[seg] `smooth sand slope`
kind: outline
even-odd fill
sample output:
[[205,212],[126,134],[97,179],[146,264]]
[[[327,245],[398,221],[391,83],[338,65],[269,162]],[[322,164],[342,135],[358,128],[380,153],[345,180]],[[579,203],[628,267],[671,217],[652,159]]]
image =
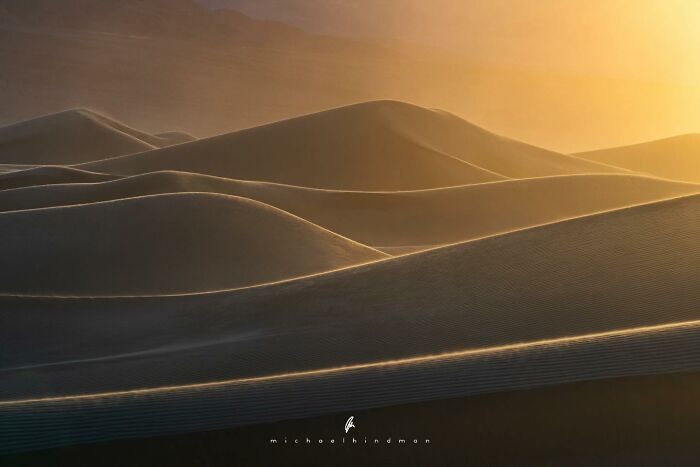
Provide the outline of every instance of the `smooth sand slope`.
[[234,287],[277,280],[324,271],[381,258],[383,254],[341,237],[282,211],[252,200],[213,194],[172,194],[72,207],[54,208],[0,214],[0,248],[4,266],[0,272],[1,292],[8,293],[87,295],[114,294],[118,295],[192,292]]
[[260,376],[439,354],[464,349],[468,352],[407,362],[204,387],[160,390],[140,395],[7,405],[0,405],[0,410],[12,428],[0,446],[7,450],[179,431],[196,431],[372,407],[628,375],[700,370],[700,323],[676,324],[698,318],[697,274],[700,196],[692,196],[572,220],[294,281],[216,294],[133,299],[0,298],[2,354],[0,377],[4,400],[63,395]]
[[499,180],[505,177],[466,163],[453,156],[432,148],[425,141],[412,139],[399,130],[404,117],[440,117],[432,112],[405,104],[382,101],[344,107],[219,136],[163,150],[151,151],[138,157],[124,157],[81,165],[81,169],[127,175],[167,169],[206,174],[230,178],[266,181],[319,188],[361,190],[394,190],[427,188]]
[[460,185],[522,177],[577,173],[620,172],[609,167],[540,149],[495,135],[448,114],[394,101],[375,101],[343,107],[165,149],[85,164],[80,167],[92,171],[129,175],[161,170],[176,170],[240,179],[265,181],[319,188],[353,190],[410,190]]
[[[268,374],[423,355],[470,348],[503,345],[696,319],[700,290],[694,286],[697,278],[700,195],[619,210],[465,243],[285,283],[218,294],[140,299],[2,299],[3,368],[33,367],[31,380],[23,371],[4,373],[4,388],[18,394],[46,387],[57,393],[122,388]],[[88,368],[94,372],[89,382],[78,376]],[[41,322],[45,327],[39,330],[31,323]],[[160,271],[169,275],[167,262]]]
[[191,142],[197,139],[193,136],[184,132],[171,131],[157,134],[153,136],[159,139],[160,146],[167,146],[177,144],[181,144],[187,142]]
[[61,166],[39,166],[20,170],[9,170],[5,173],[0,173],[0,191],[25,187],[34,187],[53,184],[80,183],[92,183],[113,180],[121,178],[118,176],[97,173]]
[[352,192],[321,190],[259,182],[242,181],[178,172],[157,172],[100,183],[77,183],[30,187],[0,192],[0,212],[90,203],[149,195],[180,192],[206,192],[233,195],[253,199],[276,207],[361,243],[393,252],[467,240],[605,210],[687,194],[700,192],[700,186],[631,175],[572,175],[497,182],[440,189],[404,192]]
[[700,183],[700,134],[688,134],[639,144],[580,153],[576,155],[583,158],[665,178],[696,183]]
[[0,163],[11,164],[44,164],[49,165],[72,164],[149,150],[157,146],[141,137],[143,134],[89,110],[81,109],[74,109],[29,120],[0,128]]
[[1,127],[0,128],[0,164],[64,165],[92,161],[159,148],[196,140],[193,136],[180,132],[169,132],[153,135],[140,131],[93,111],[85,109],[72,109]]

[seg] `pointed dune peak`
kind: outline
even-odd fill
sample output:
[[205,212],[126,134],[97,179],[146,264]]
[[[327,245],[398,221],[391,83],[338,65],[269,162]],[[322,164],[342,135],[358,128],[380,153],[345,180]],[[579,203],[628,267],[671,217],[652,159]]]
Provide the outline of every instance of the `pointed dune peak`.
[[392,101],[379,101],[358,105],[358,109],[365,109],[366,113],[379,115],[396,131],[419,144],[452,156],[463,161],[509,178],[525,178],[558,175],[596,173],[618,173],[626,171],[547,150],[495,134],[441,109],[427,109],[405,103]]
[[591,162],[552,152],[500,137],[449,114],[397,101],[373,101],[333,109],[160,150],[88,164],[85,169],[127,175],[163,170],[177,170],[240,179],[266,181],[317,188],[370,191],[412,190],[470,184],[516,178],[576,173],[601,173],[622,171]]
[[13,124],[0,128],[0,163],[9,164],[72,164],[150,150],[156,146],[138,137],[140,133],[90,110],[82,109],[73,109]]
[[644,143],[591,151],[577,154],[582,158],[613,165],[635,171],[649,174],[664,178],[695,183],[700,183],[700,134],[688,134]]
[[325,271],[383,258],[383,254],[337,235],[278,209],[244,198],[208,194],[171,194],[60,208],[51,208],[0,214],[0,252],[4,266],[0,271],[0,292],[12,294],[105,295],[173,294],[232,288],[280,280]]
[[258,180],[318,188],[356,190],[407,190],[477,183],[505,179],[500,175],[465,162],[419,142],[396,130],[394,121],[408,114],[409,118],[421,117],[424,110],[407,104],[387,102],[373,102],[334,109],[142,154],[102,161],[84,165],[85,169],[118,174],[130,175],[161,170],[174,170],[248,180]]

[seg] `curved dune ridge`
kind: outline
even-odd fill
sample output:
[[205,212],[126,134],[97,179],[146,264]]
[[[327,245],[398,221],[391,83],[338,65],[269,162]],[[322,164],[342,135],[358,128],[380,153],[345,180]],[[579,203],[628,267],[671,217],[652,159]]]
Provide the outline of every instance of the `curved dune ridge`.
[[193,136],[189,134],[184,132],[171,131],[169,132],[160,133],[153,135],[160,140],[160,146],[167,146],[189,142],[194,141],[198,139]]
[[322,190],[260,182],[241,181],[180,172],[157,172],[100,183],[81,183],[40,186],[0,192],[0,212],[90,203],[149,195],[182,192],[210,192],[250,198],[279,208],[363,244],[393,252],[422,248],[468,240],[610,209],[693,193],[700,192],[700,186],[631,175],[573,175],[506,181],[429,190],[402,192],[355,192]]
[[0,252],[4,266],[0,272],[1,291],[5,293],[73,294],[77,295],[179,293],[236,287],[315,273],[382,258],[383,254],[330,232],[285,212],[253,200],[220,195],[195,193],[162,195],[69,207],[41,209],[0,214]]
[[0,164],[35,164],[40,165],[75,164],[145,151],[194,140],[191,136],[183,133],[173,132],[160,135],[150,135],[88,109],[73,109],[5,126],[0,128]]
[[[260,375],[442,353],[466,348],[487,347],[695,319],[700,292],[694,285],[700,252],[698,244],[700,196],[689,196],[561,222],[297,280],[218,293],[149,298],[77,299],[3,297],[1,310],[5,325],[0,332],[5,345],[1,368],[46,367],[27,380],[21,371],[4,375],[4,389],[30,393],[32,387],[72,393],[82,384],[110,388],[134,388],[133,374],[142,386]],[[86,384],[79,374],[89,368],[93,375]],[[174,365],[156,365],[159,369],[147,370],[154,362],[172,361]],[[34,321],[44,323],[42,330],[29,325]],[[60,324],[61,334],[52,331]]]
[[[603,158],[599,162],[551,152],[491,134],[448,113],[391,101],[377,101],[339,108],[202,140],[178,132],[150,135],[88,111],[64,112],[0,129],[0,343],[0,417],[4,426],[0,453],[119,438],[216,429],[345,411],[622,376],[700,371],[700,290],[696,284],[700,253],[700,185],[670,180],[667,174]],[[427,250],[394,258],[383,252],[400,254],[433,247]]]
[[411,190],[479,183],[509,178],[576,173],[617,172],[621,170],[540,149],[495,135],[448,114],[398,102],[377,101],[343,107],[202,140],[174,147],[84,164],[80,168],[93,171],[127,175],[164,170],[191,172],[237,179],[254,180],[318,188],[369,191]]
[[[1,443],[5,450],[31,449],[74,442],[228,427],[277,419],[531,387],[598,378],[700,370],[700,339],[696,310],[700,292],[694,285],[697,277],[700,196],[691,196],[585,217],[293,281],[223,293],[151,298],[76,299],[0,297],[2,355],[0,375],[3,401],[146,389],[126,397],[50,401],[46,404],[2,404],[0,410],[15,428]],[[69,440],[52,426],[71,427]],[[213,382],[201,388],[181,386]]]
[[54,184],[79,183],[91,183],[114,180],[121,177],[113,175],[90,172],[63,166],[39,166],[18,170],[10,171],[7,173],[0,173],[0,191],[26,187],[33,187]]
[[584,152],[576,155],[589,160],[614,165],[638,172],[646,173],[665,178],[696,183],[700,183],[700,134],[688,134],[659,140],[620,147]]
[[29,120],[0,128],[0,162],[20,164],[72,164],[149,150],[155,146],[137,137],[114,122],[92,111],[81,109],[74,109]]

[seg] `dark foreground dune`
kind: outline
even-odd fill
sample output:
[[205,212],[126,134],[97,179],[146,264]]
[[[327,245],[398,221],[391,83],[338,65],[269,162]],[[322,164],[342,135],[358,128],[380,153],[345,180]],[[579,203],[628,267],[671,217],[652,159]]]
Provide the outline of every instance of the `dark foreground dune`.
[[654,141],[626,146],[591,151],[578,154],[582,158],[598,162],[610,164],[638,172],[651,174],[659,177],[696,183],[700,183],[700,134],[687,134]]
[[[526,390],[400,405],[367,410],[345,411],[337,414],[255,425],[233,429],[107,442],[54,449],[4,457],[6,465],[22,467],[52,465],[59,467],[85,465],[149,467],[155,465],[190,466],[195,458],[200,466],[318,465],[407,465],[548,467],[655,467],[660,465],[695,466],[697,461],[696,442],[700,432],[696,421],[700,416],[695,396],[700,389],[699,372],[669,375],[643,376],[590,381]],[[354,415],[356,428],[346,435],[342,431],[349,415]],[[352,437],[360,442],[352,445]]]
[[399,248],[423,248],[462,241],[611,209],[698,192],[700,186],[631,175],[571,175],[507,181],[429,190],[405,192],[354,192],[322,190],[260,182],[241,181],[179,172],[158,172],[101,183],[76,183],[34,187],[0,192],[0,212],[89,203],[165,193],[188,192],[206,192],[233,195],[253,199],[276,207],[366,245],[395,251]]
[[216,290],[278,280],[325,271],[382,258],[383,254],[337,235],[278,209],[249,199],[212,194],[190,194],[184,193],[145,197],[78,206],[41,209],[0,214],[0,254],[4,263],[0,271],[0,292],[20,294],[97,295],[163,294]]
[[[429,400],[458,397],[594,379],[700,370],[697,275],[700,197],[691,196],[581,218],[284,283],[221,293],[172,297],[95,299],[2,297],[0,339],[5,345],[0,366],[3,417],[13,428],[0,447],[8,452],[92,441],[214,429]],[[140,389],[141,393],[18,402],[27,399]],[[200,386],[183,386],[214,381],[224,382]]]
[[541,149],[495,135],[448,114],[398,102],[378,101],[348,106],[159,150],[84,164],[79,167],[91,171],[129,175],[164,170],[173,170],[205,174],[237,179],[265,181],[318,188],[353,190],[411,190],[469,184],[513,178],[578,173],[614,173],[622,170]]

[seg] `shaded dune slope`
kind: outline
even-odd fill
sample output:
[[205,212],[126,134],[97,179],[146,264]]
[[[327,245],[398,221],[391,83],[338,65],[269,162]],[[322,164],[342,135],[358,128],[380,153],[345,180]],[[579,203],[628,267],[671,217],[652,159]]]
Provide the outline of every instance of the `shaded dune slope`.
[[6,293],[83,294],[130,294],[177,293],[221,289],[277,280],[328,270],[381,258],[381,253],[348,240],[275,208],[247,199],[210,194],[173,194],[78,206],[0,214],[0,248],[4,266],[0,271],[1,290]]
[[170,132],[154,135],[135,129],[115,120],[88,109],[70,109],[2,127],[0,127],[0,164],[64,165],[82,163],[150,150],[196,140],[193,136],[180,132]]
[[89,203],[165,193],[186,192],[208,192],[239,196],[256,200],[276,207],[366,245],[385,248],[429,246],[456,242],[639,203],[699,192],[700,186],[629,175],[573,175],[498,182],[430,190],[403,192],[352,192],[321,190],[267,183],[233,180],[201,175],[176,172],[157,172],[101,183],[64,184],[0,191],[0,212]]
[[81,109],[74,109],[41,117],[0,128],[0,163],[13,164],[72,164],[150,150],[156,147],[153,140],[144,134],[89,110]]
[[21,170],[12,171],[5,173],[0,173],[0,191],[26,187],[34,187],[55,184],[78,183],[93,183],[114,180],[120,178],[119,176],[92,172],[61,166],[40,166]]
[[[404,114],[407,107],[411,112],[415,107],[400,103],[372,102],[335,109],[210,138],[179,146],[146,153],[139,157],[123,157],[82,165],[87,170],[127,175],[167,169],[241,179],[258,180],[321,188],[364,190],[386,190],[417,189],[497,180],[505,178],[415,142],[396,131],[392,120],[395,114]],[[421,112],[433,113],[416,107]]]
[[[0,442],[0,452],[15,452],[84,442],[216,429],[417,402],[623,376],[700,371],[700,330],[697,279],[700,196],[691,196],[581,218],[287,282],[213,294],[142,298],[40,298],[0,297],[0,339],[4,347],[0,359],[0,413],[9,426]],[[144,393],[7,404],[8,400],[158,387],[177,385]],[[334,371],[289,376],[291,372],[358,365]],[[288,376],[242,382],[221,380],[281,374]],[[414,357],[418,361],[377,365],[360,364]],[[190,388],[182,384],[213,381],[222,383]],[[450,355],[443,353],[465,349],[471,351]]]
[[160,133],[153,136],[159,139],[160,146],[167,146],[177,144],[181,144],[187,142],[195,141],[197,138],[189,134],[184,132],[171,131],[169,132]]
[[238,179],[256,180],[319,188],[371,191],[410,190],[470,184],[519,177],[574,173],[609,172],[616,170],[604,166],[536,148],[491,134],[451,115],[394,101],[375,101],[343,107],[160,150],[85,164],[80,167],[92,171],[129,175],[162,170],[193,172]]
[[[10,394],[21,395],[84,392],[254,376],[427,355],[465,349],[496,346],[697,319],[700,291],[695,285],[697,277],[700,196],[691,196],[566,221],[288,282],[222,293],[173,297],[102,299],[2,298],[0,336],[6,344],[1,361],[3,386]],[[46,327],[39,330],[29,324],[38,321]],[[89,382],[79,376],[89,370]]]
[[590,160],[609,164],[635,171],[654,175],[660,177],[696,183],[700,183],[700,134],[689,134],[638,144],[581,153],[577,156]]

